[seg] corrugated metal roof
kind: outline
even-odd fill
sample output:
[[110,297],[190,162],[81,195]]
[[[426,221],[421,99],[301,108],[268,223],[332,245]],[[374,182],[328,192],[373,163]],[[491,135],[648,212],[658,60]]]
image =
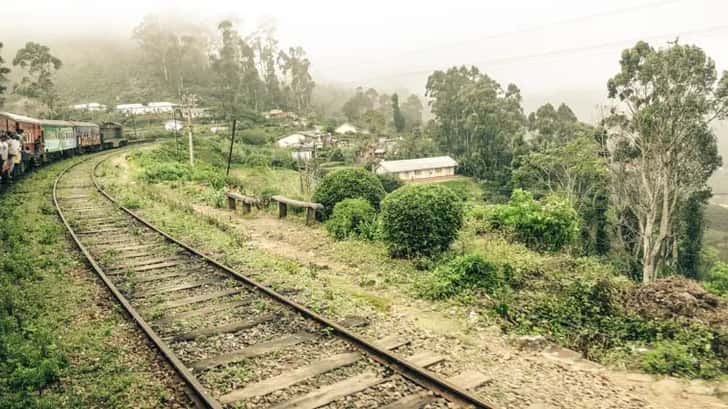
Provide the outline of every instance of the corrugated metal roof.
[[457,167],[457,162],[449,156],[443,156],[439,157],[434,157],[405,160],[385,161],[380,162],[379,167],[388,172],[403,172],[427,169],[432,169],[453,167]]
[[6,116],[9,118],[15,120],[13,121],[32,123],[37,124],[41,123],[41,121],[37,119],[25,116],[12,113],[8,112],[0,112],[0,115]]

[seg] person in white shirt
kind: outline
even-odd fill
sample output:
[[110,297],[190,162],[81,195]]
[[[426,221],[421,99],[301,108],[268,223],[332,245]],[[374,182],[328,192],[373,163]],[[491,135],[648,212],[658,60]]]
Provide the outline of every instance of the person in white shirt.
[[0,173],[0,181],[4,177],[6,177],[6,172],[8,165],[9,167],[8,160],[8,146],[7,142],[8,138],[6,133],[2,130],[0,133],[0,162],[1,166]]
[[17,134],[13,134],[7,142],[8,146],[8,160],[9,164],[7,172],[10,177],[14,177],[13,172],[16,163],[20,157],[21,153],[20,143],[18,139]]

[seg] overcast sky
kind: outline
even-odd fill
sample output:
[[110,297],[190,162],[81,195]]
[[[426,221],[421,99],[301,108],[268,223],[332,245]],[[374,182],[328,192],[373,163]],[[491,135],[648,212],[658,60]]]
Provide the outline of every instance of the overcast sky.
[[292,1],[138,0],[109,1],[87,0],[9,0],[3,5],[0,41],[6,38],[44,39],[72,34],[97,35],[101,32],[128,38],[132,29],[148,13],[171,13],[215,23],[222,18],[237,17],[250,28],[261,18],[275,18],[282,45],[302,45],[310,55],[316,81],[384,88],[402,87],[421,93],[427,76],[433,70],[461,64],[474,64],[503,84],[514,82],[521,88],[529,109],[548,98],[557,103],[563,100],[574,104],[583,120],[591,120],[588,106],[606,95],[606,80],[617,71],[620,51],[641,38],[657,45],[679,36],[681,42],[699,44],[715,59],[720,70],[728,68],[728,21],[728,0],[510,0],[506,1],[480,0],[403,1],[391,0],[347,1]]

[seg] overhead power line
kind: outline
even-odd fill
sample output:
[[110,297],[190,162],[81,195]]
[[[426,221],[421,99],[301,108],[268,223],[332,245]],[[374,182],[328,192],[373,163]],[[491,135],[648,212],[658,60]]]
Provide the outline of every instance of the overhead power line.
[[[668,33],[602,43],[586,46],[552,50],[539,53],[535,53],[513,56],[496,58],[466,63],[466,65],[474,65],[478,66],[483,65],[491,66],[504,65],[531,59],[582,53],[602,49],[606,49],[643,40],[651,40],[667,38],[677,38],[681,36],[686,36],[711,33],[728,29],[728,25],[720,25],[703,29],[691,30],[678,33]],[[415,71],[403,72],[367,78],[354,81],[348,81],[342,83],[344,84],[364,84],[370,82],[379,80],[428,74],[440,68],[429,68]]]
[[[398,57],[406,56],[444,49],[449,49],[477,42],[502,38],[523,34],[541,31],[553,27],[579,23],[591,20],[629,13],[647,9],[661,7],[682,2],[686,0],[661,0],[643,4],[591,14],[568,18],[548,23],[531,26],[516,30],[490,34],[459,41],[403,51],[397,54]],[[329,70],[348,67],[354,64],[363,64],[363,62],[351,62],[347,63],[321,67],[322,70]]]

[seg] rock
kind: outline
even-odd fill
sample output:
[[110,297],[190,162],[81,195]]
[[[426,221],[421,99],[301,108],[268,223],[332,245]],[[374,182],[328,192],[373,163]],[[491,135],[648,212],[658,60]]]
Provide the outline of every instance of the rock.
[[527,335],[518,337],[513,340],[514,343],[519,349],[524,350],[538,351],[542,350],[548,346],[549,342],[544,336],[540,335]]

